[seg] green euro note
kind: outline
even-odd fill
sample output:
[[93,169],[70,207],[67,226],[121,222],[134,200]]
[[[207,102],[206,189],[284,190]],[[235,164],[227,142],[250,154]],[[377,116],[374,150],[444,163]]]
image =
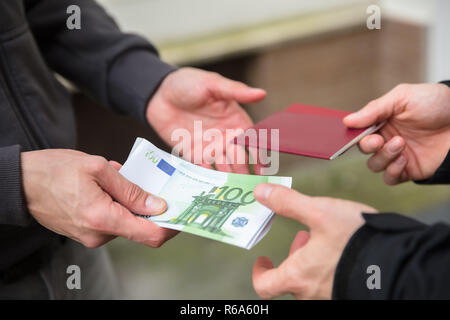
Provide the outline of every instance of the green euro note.
[[248,249],[252,248],[269,231],[274,215],[270,210],[256,201],[253,196],[253,189],[257,184],[265,182],[278,184],[290,187],[292,178],[288,177],[247,175],[221,172],[201,167],[188,162],[165,152],[159,149],[145,139],[138,137],[127,160],[120,171],[122,175],[148,192],[155,194],[165,199],[168,205],[167,212],[157,216],[143,216],[162,227],[178,230]]

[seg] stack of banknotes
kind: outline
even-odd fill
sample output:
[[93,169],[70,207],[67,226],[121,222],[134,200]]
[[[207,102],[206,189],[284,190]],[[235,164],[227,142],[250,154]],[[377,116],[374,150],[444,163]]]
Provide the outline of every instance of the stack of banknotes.
[[182,231],[244,248],[250,249],[260,241],[270,229],[274,215],[272,211],[255,200],[253,194],[254,187],[260,183],[268,182],[291,187],[292,177],[247,175],[221,172],[201,167],[193,164],[161,150],[143,138],[137,138],[127,160],[120,171],[122,175],[145,190],[166,200],[168,208],[165,213],[155,216],[141,216],[162,227]]

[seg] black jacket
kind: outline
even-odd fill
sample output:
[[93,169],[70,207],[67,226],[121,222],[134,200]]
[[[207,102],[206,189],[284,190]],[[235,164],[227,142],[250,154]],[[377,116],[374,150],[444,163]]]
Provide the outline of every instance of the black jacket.
[[[103,104],[119,112],[130,114],[144,120],[145,109],[149,99],[161,81],[174,68],[158,60],[156,49],[148,42],[139,36],[122,33],[112,19],[93,0],[0,0],[0,274],[48,246],[58,237],[35,222],[31,217],[26,207],[21,180],[20,152],[49,148],[75,148],[75,125],[70,96],[65,88],[55,79],[54,72],[61,74]],[[70,30],[66,27],[67,7],[74,4],[81,8],[81,30]]]
[[[407,217],[395,214],[364,214],[366,223],[353,235],[343,252],[336,271],[333,289],[333,298],[338,299],[450,299],[450,226],[442,223],[429,226]],[[431,178],[420,183],[450,183],[450,151],[444,162]],[[372,265],[380,267],[381,289],[368,289],[367,280],[373,274],[373,271],[367,272],[367,268]]]

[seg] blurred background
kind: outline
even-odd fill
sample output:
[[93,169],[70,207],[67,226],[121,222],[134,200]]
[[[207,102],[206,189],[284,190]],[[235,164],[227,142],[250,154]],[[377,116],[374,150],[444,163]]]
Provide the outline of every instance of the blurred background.
[[[268,96],[263,102],[245,107],[255,122],[295,102],[339,109],[356,110],[400,83],[434,82],[450,78],[450,21],[448,17],[450,2],[443,0],[392,0],[376,1],[354,0],[226,0],[100,0],[124,30],[141,34],[157,45],[164,60],[180,66],[193,66],[218,72],[225,76],[268,90]],[[252,288],[251,271],[253,263],[259,255],[269,256],[277,265],[285,258],[294,235],[303,226],[277,216],[269,234],[253,249],[249,251],[182,233],[159,249],[151,249],[120,238],[107,245],[122,284],[124,298],[153,299],[252,299],[257,297]],[[431,223],[440,220],[450,221],[445,212],[450,212],[450,188],[443,186],[419,186],[409,183],[394,187],[385,186],[380,175],[373,174],[364,166],[367,159],[355,148],[336,160],[327,161],[282,154],[279,175],[293,176],[293,187],[306,194],[339,197],[364,202],[384,212],[399,212]],[[131,118],[113,114],[79,93],[74,93],[78,121],[79,149],[123,162],[137,136],[145,137],[162,148],[166,148],[149,127]],[[381,30],[369,30],[366,25],[367,7],[373,3],[381,8]]]

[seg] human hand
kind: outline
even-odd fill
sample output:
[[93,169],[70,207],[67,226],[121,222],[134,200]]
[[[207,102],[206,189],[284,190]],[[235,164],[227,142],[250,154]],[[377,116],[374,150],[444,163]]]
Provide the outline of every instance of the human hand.
[[259,184],[254,191],[255,199],[278,214],[296,220],[309,227],[309,231],[299,231],[292,242],[288,257],[275,269],[270,259],[266,257],[260,257],[256,260],[253,270],[253,283],[255,290],[259,296],[265,299],[269,299],[289,293],[298,299],[330,299],[331,297],[334,275],[338,262],[347,243],[354,232],[365,223],[361,213],[376,213],[375,209],[363,204],[340,199],[320,197],[310,197],[285,187],[272,184]]
[[[191,68],[182,68],[170,74],[165,78],[157,91],[149,102],[146,116],[150,124],[165,142],[173,148],[177,141],[172,141],[171,137],[174,130],[182,128],[188,130],[192,138],[190,155],[182,155],[188,160],[194,163],[194,153],[200,154],[203,158],[203,151],[215,141],[206,141],[205,136],[194,134],[194,121],[201,121],[203,131],[210,129],[218,129],[224,138],[226,129],[241,129],[245,130],[253,124],[246,112],[240,107],[239,103],[251,103],[263,100],[266,94],[264,90],[251,88],[244,84],[224,78],[218,74]],[[248,164],[248,157],[245,153],[245,149],[228,141],[223,140],[222,149],[222,154],[214,154],[214,159],[203,159],[201,164],[206,167],[211,167],[211,162],[215,162],[216,168],[222,171],[245,173],[249,173]],[[242,157],[246,159],[244,164],[233,163],[229,164],[217,160],[221,157],[226,160],[226,148],[233,149],[235,154],[240,153]],[[259,173],[261,166],[255,165],[255,173]],[[194,149],[196,145],[203,148]]]
[[364,153],[373,154],[368,161],[368,167],[375,172],[380,172],[384,170],[384,180],[387,184],[392,185],[411,180],[421,180],[431,177],[443,161],[450,148],[450,88],[443,84],[403,84],[396,87],[385,95],[371,102],[359,111],[348,116],[343,120],[346,126],[354,128],[363,128],[387,120],[387,122],[378,134],[372,134],[362,139],[359,144],[360,148]]
[[168,208],[165,201],[144,191],[136,185],[125,179],[117,170],[117,164],[111,165],[103,157],[87,155],[81,152],[70,150],[42,150],[21,153],[22,174],[25,196],[28,208],[35,220],[48,229],[77,241],[88,247],[98,247],[118,236],[153,247],[158,247],[178,233],[172,230],[162,228],[147,220],[133,215],[132,212],[144,215],[155,215],[160,214]]

